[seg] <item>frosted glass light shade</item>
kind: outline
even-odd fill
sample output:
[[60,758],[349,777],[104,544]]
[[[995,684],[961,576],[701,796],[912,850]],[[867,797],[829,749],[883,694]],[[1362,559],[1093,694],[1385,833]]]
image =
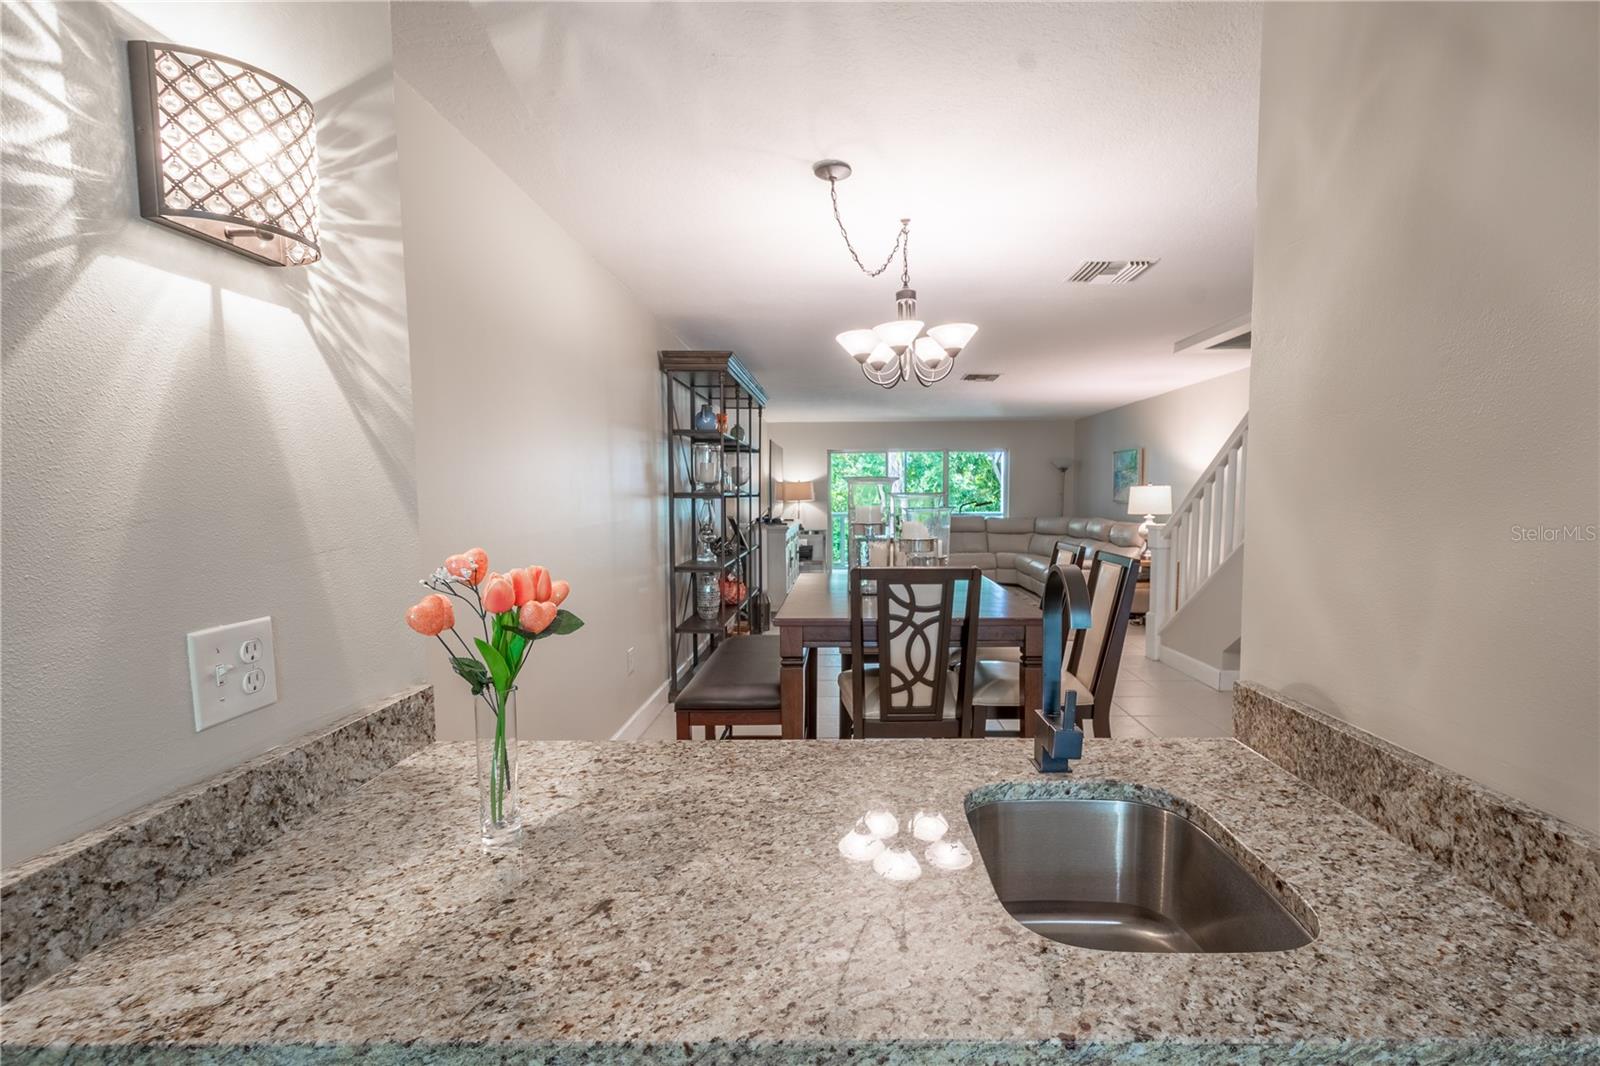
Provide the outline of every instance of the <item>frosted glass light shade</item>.
[[978,330],[976,325],[969,323],[951,323],[931,327],[928,331],[929,336],[953,357],[966,347]]
[[877,325],[873,331],[881,342],[886,345],[897,355],[905,351],[923,329],[923,321],[908,318],[907,320],[895,320]]
[[880,370],[892,364],[897,358],[896,354],[887,344],[879,342],[866,359],[865,364],[869,369]]
[[939,343],[929,336],[925,336],[917,339],[914,346],[914,352],[917,359],[928,369],[937,369],[950,359],[949,354]]
[[1140,485],[1129,487],[1128,511],[1129,515],[1166,515],[1172,512],[1171,486],[1165,485]]
[[869,354],[878,343],[878,338],[874,331],[869,329],[860,329],[845,332],[838,335],[835,339],[845,351],[859,362],[863,362]]
[[317,158],[314,112],[308,97],[280,78],[244,62],[194,48],[146,41],[128,42],[141,216],[275,266],[303,266],[320,259]]

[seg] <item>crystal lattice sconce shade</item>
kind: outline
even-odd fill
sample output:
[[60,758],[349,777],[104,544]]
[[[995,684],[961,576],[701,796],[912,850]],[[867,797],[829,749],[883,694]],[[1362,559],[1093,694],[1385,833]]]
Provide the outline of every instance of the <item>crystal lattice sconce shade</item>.
[[129,50],[141,216],[234,250],[255,260],[279,266],[305,265],[318,260],[317,158],[313,108],[308,98],[292,85],[250,64],[202,50],[164,43],[129,41]]

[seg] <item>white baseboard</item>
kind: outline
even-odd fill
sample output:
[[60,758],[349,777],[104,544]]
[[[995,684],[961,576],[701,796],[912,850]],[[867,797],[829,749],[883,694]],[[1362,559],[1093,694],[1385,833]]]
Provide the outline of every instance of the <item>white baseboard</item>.
[[640,738],[655,719],[667,706],[668,682],[664,681],[610,738],[614,741],[634,741]]
[[1223,670],[1186,655],[1167,646],[1162,646],[1159,650],[1159,661],[1218,691],[1231,691],[1233,683],[1238,680],[1239,674],[1237,670]]

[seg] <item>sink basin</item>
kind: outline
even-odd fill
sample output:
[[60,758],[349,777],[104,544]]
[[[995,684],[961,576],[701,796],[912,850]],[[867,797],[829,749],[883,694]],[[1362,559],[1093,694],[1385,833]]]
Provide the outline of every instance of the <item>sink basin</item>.
[[1017,921],[1040,936],[1078,947],[1128,952],[1250,952],[1288,950],[1308,944],[1314,935],[1200,826],[1183,816],[1147,803],[1110,799],[995,800],[971,808],[968,820],[999,900]]

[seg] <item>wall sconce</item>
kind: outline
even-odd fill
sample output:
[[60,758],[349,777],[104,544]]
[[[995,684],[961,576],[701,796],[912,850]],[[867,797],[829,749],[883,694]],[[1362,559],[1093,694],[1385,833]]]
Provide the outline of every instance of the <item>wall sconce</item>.
[[164,43],[133,41],[128,42],[141,216],[275,266],[303,266],[318,260],[317,161],[313,107],[304,93],[260,68],[215,53]]

